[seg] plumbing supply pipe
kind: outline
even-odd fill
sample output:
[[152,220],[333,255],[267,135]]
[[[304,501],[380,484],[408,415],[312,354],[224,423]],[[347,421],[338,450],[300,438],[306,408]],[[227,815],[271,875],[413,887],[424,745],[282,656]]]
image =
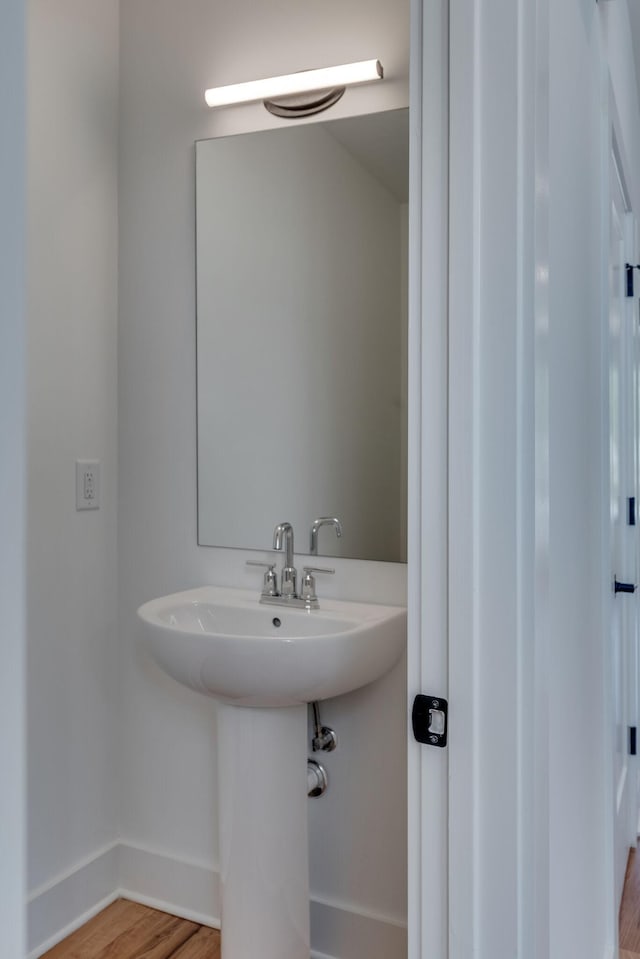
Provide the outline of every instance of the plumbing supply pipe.
[[328,786],[328,779],[326,771],[322,765],[315,760],[309,759],[307,763],[307,774],[308,796],[311,798],[316,798],[324,794]]
[[333,751],[337,745],[337,737],[333,729],[322,725],[320,714],[319,703],[315,701],[311,703],[313,711],[313,718],[314,732],[312,740],[312,748],[314,752],[321,751]]

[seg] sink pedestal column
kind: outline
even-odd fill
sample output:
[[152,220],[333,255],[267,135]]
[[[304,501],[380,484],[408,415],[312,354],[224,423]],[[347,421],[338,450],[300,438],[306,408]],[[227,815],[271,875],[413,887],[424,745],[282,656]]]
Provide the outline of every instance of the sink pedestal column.
[[221,917],[222,959],[310,959],[307,809],[307,709],[305,705],[283,708],[246,708],[217,703],[219,755],[218,753],[220,861],[222,906]]

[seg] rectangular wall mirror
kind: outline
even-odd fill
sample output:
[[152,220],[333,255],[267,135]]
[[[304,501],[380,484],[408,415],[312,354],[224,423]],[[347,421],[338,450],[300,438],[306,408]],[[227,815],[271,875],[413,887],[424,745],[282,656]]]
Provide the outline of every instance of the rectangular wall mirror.
[[339,540],[330,526],[319,530],[318,554],[404,563],[406,541],[408,110],[401,110],[201,141],[196,144],[198,486],[198,538],[201,545],[270,550],[275,525],[286,520],[294,525],[296,553],[308,553],[310,524],[320,516],[340,517],[344,534]]

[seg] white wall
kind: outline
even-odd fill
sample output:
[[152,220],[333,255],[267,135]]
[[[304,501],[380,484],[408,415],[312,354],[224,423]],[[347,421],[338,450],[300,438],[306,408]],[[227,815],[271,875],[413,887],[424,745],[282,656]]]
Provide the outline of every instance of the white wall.
[[2,610],[2,668],[0,672],[0,766],[2,773],[0,796],[0,953],[8,959],[23,959],[25,938],[24,891],[26,878],[24,864],[25,810],[24,751],[25,741],[24,714],[25,692],[24,672],[25,640],[24,606],[25,602],[24,536],[25,528],[24,496],[25,462],[25,373],[24,369],[26,180],[25,101],[26,46],[24,5],[18,0],[3,4],[0,16],[0,88],[5,92],[0,99],[0,212],[0,425],[2,448],[0,459],[0,606]]
[[[249,1],[212,5],[201,0],[129,0],[121,10],[121,169],[119,381],[119,556],[122,665],[121,749],[123,753],[121,823],[125,842],[217,869],[215,731],[215,706],[159,674],[137,647],[135,608],[150,597],[207,582],[245,586],[256,580],[243,567],[249,553],[202,548],[196,546],[194,219],[194,139],[279,124],[258,105],[209,113],[202,105],[202,91],[213,84],[377,55],[383,61],[388,79],[378,87],[348,91],[332,115],[407,106],[408,10],[393,3],[352,1],[332,11],[286,2],[268,6]],[[326,759],[331,781],[330,793],[310,806],[312,896],[401,921],[405,914],[405,727],[404,668],[401,663],[391,675],[360,693],[326,704],[324,719],[337,730],[342,746]],[[405,602],[405,574],[401,566],[335,560],[336,574],[325,587],[326,595]]]
[[[27,493],[28,653],[29,889],[37,895],[44,885],[116,839],[117,804],[116,719],[118,713],[116,612],[117,246],[117,138],[118,0],[87,4],[79,0],[34,0],[29,5],[28,193],[28,482]],[[75,459],[99,458],[102,468],[101,509],[90,512],[75,512]],[[87,908],[79,898],[68,921]]]

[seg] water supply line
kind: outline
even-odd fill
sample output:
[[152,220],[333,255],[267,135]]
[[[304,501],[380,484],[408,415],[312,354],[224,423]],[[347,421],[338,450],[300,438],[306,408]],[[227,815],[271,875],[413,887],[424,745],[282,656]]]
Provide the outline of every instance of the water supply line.
[[334,730],[329,727],[322,725],[320,714],[319,702],[315,701],[311,703],[313,711],[313,725],[314,729],[312,741],[312,748],[314,752],[321,751],[334,751],[337,745],[337,738]]

